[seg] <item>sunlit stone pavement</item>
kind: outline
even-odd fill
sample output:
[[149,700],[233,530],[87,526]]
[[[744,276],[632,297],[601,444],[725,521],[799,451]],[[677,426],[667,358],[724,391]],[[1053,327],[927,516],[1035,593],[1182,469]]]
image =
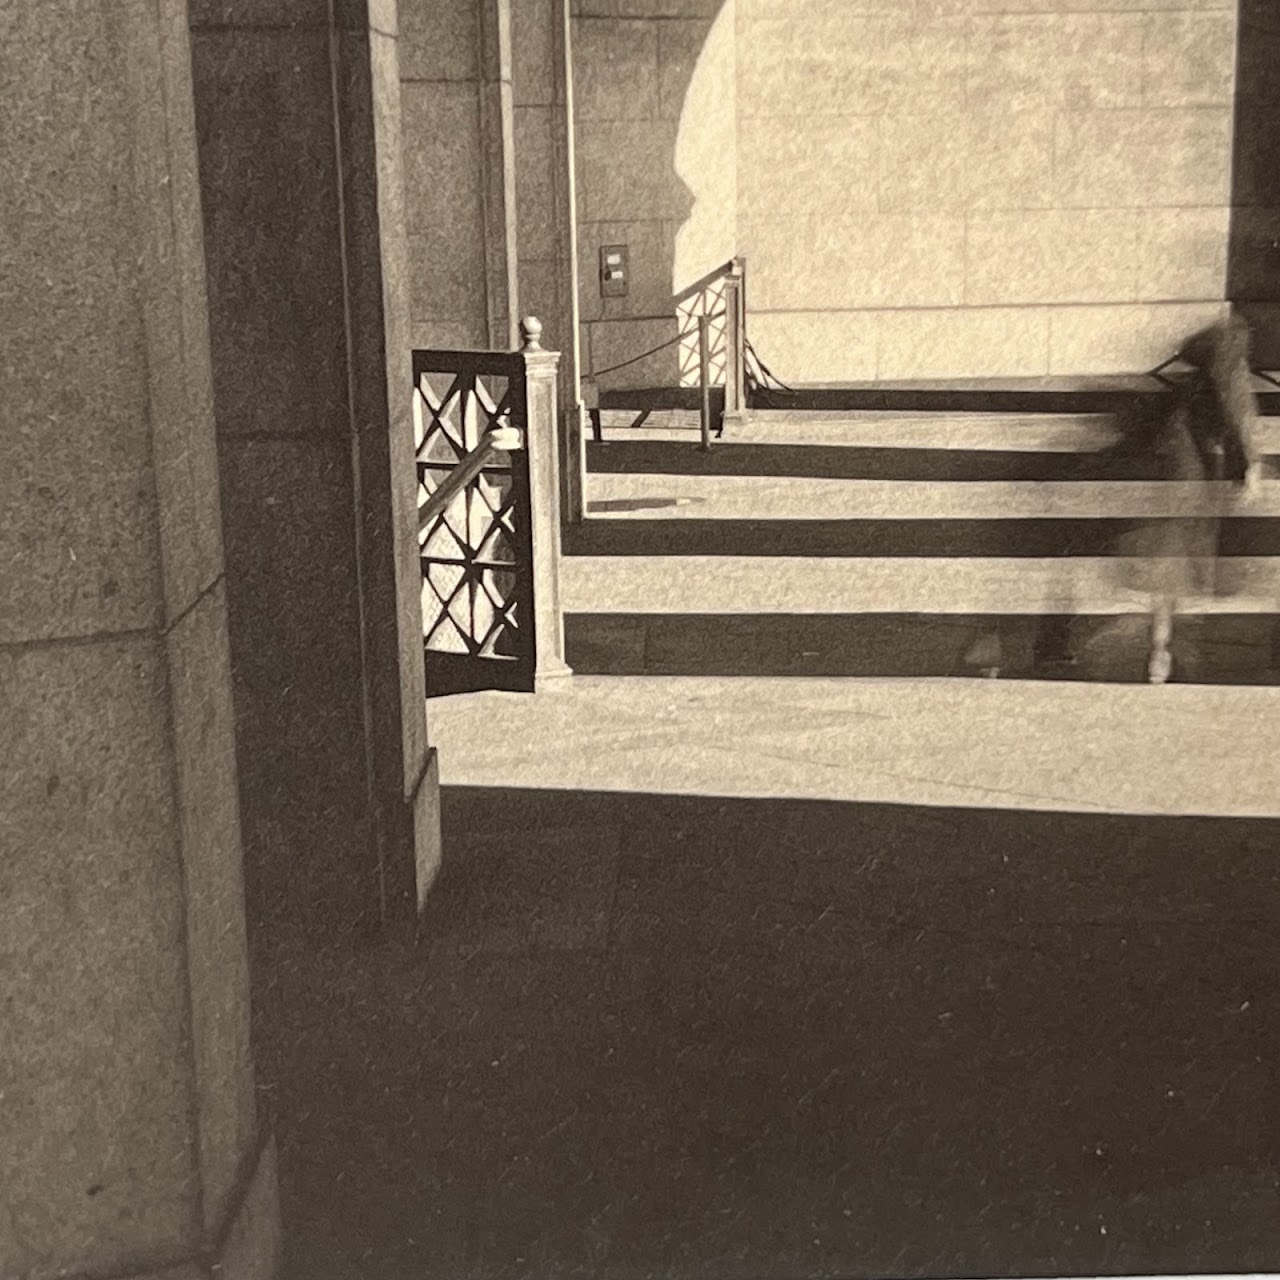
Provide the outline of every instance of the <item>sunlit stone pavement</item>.
[[430,701],[430,732],[441,753],[442,779],[446,785],[512,786],[795,798],[1127,813],[1280,816],[1280,690],[1269,688],[1110,686],[1028,681],[871,680],[770,678],[575,678],[561,688],[534,696],[488,692]]

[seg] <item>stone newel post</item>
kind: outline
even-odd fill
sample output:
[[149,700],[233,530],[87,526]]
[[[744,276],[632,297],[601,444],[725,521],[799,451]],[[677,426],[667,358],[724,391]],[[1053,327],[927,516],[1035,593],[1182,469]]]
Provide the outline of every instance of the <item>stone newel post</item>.
[[522,358],[525,378],[527,423],[524,437],[528,458],[534,646],[534,685],[536,691],[573,674],[564,661],[564,632],[559,585],[561,501],[559,468],[557,386],[559,352],[545,351],[540,344],[542,325],[534,316],[521,322]]

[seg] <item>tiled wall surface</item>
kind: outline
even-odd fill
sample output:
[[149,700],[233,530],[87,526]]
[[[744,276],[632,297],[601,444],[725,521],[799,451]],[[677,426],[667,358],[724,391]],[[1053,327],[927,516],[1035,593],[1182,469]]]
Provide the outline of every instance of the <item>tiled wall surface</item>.
[[753,340],[782,377],[802,381],[1130,371],[1157,363],[1181,333],[1216,314],[1225,295],[1236,17],[1233,0],[919,0],[738,0],[739,239],[749,261]]
[[[569,350],[569,277],[565,118],[560,40],[561,0],[399,0],[401,94],[403,107],[413,346],[469,349],[503,347],[515,342],[515,320],[534,314],[543,322],[543,342],[549,349]],[[508,275],[509,254],[515,257],[514,273]]]
[[[734,85],[731,38],[718,97],[709,100],[699,121],[691,122],[685,108],[695,70],[723,0],[574,0],[573,53],[578,189],[578,243],[584,372],[606,368],[676,336],[672,296],[681,283],[690,283],[733,254],[732,109]],[[670,349],[607,378],[607,387],[677,385],[677,350]],[[599,285],[599,249],[609,244],[626,244],[630,253],[631,284],[627,297],[603,298]],[[728,219],[730,234],[711,234],[689,250],[699,260],[677,264],[681,230],[716,204]],[[697,143],[699,133],[713,142],[720,133],[718,152],[708,155]],[[694,191],[709,171],[717,176],[710,193]],[[707,202],[701,214],[694,210],[699,197]],[[719,252],[718,259],[703,261],[707,254]]]
[[[738,250],[748,256],[752,336],[765,359],[788,381],[1088,373],[1137,370],[1162,360],[1179,336],[1218,314],[1227,290],[1237,24],[1234,0],[573,0],[579,280],[584,372],[618,363],[673,335],[671,293]],[[487,345],[486,272],[492,275],[493,225],[486,204],[485,38],[475,0],[402,0],[401,57],[415,344]],[[518,311],[543,316],[549,344],[566,350],[567,271],[556,0],[511,0]],[[1239,192],[1234,277],[1259,294],[1256,246],[1277,238],[1267,172],[1249,140],[1270,135],[1261,124],[1236,143],[1247,192]],[[600,296],[599,248],[616,242],[630,248],[630,293],[621,299]],[[676,381],[672,349],[609,378],[606,386],[652,386]],[[1265,106],[1271,76],[1255,55],[1251,94]]]
[[563,91],[560,0],[511,0],[514,101],[514,136],[519,314],[537,316],[543,323],[543,346],[566,353],[572,340],[569,331],[570,276],[567,234],[568,209],[565,122]]
[[[727,111],[737,123],[731,179],[721,189],[737,191],[725,234],[748,258],[753,340],[782,377],[802,381],[1131,371],[1159,362],[1179,335],[1218,314],[1226,291],[1237,14],[1235,0],[735,0],[730,10],[718,0],[577,0],[574,26],[583,321],[594,361],[642,350],[643,316],[661,313],[701,167],[678,163],[697,135],[716,133]],[[599,244],[629,243],[634,277],[629,299],[601,299],[596,281]],[[704,47],[714,21],[731,13],[736,75],[708,65]],[[636,385],[665,381],[656,361],[635,370]],[[721,98],[698,91],[708,76],[721,78]]]
[[481,93],[482,76],[480,6],[476,0],[399,0],[399,49],[405,159],[406,208],[413,344],[417,347],[480,348],[488,346],[484,181]]

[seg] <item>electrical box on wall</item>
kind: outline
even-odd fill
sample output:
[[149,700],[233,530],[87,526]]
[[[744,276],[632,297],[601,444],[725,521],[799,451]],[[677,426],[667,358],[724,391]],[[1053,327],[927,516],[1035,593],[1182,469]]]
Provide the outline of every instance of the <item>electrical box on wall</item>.
[[628,248],[624,245],[607,245],[600,248],[600,281],[601,297],[622,297],[628,295],[629,275]]

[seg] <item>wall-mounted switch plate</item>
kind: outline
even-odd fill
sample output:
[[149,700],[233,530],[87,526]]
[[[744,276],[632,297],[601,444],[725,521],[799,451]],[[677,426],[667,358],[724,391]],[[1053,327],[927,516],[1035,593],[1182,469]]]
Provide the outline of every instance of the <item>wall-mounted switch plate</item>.
[[602,297],[626,297],[629,289],[629,257],[627,245],[607,245],[600,248],[600,288]]

